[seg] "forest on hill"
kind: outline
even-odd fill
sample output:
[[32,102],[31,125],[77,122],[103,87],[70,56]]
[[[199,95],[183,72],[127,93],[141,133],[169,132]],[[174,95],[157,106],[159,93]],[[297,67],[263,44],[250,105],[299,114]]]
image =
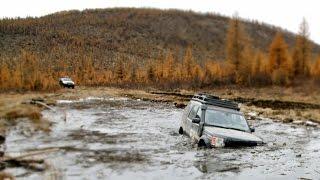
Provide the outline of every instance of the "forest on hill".
[[61,12],[38,18],[26,18],[4,19],[0,20],[0,87],[1,91],[14,90],[54,90],[59,88],[57,79],[62,76],[71,76],[79,85],[100,86],[144,87],[149,86],[160,88],[199,88],[223,85],[259,86],[278,85],[296,85],[306,80],[318,83],[320,79],[320,59],[318,55],[320,46],[309,40],[309,35],[307,22],[303,21],[300,27],[300,31],[297,35],[276,27],[262,23],[244,20],[236,16],[230,18],[215,14],[199,14],[189,11],[121,8],[123,9],[102,9]]

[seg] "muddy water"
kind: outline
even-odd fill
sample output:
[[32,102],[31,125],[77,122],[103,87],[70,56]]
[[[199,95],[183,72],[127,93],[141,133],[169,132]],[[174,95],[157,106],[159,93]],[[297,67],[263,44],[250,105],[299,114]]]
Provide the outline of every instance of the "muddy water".
[[[182,136],[177,133],[182,110],[174,108],[171,104],[153,103],[122,98],[90,98],[76,101],[60,101],[56,112],[44,111],[44,116],[53,122],[52,132],[48,134],[37,132],[31,132],[14,129],[8,134],[6,144],[8,151],[12,154],[31,152],[38,150],[51,150],[46,153],[37,155],[36,158],[42,158],[46,159],[48,170],[43,172],[39,172],[22,168],[10,168],[6,170],[19,178],[41,179],[45,178],[86,179],[194,179],[200,178],[207,179],[258,179],[272,178],[279,179],[290,179],[303,178],[320,179],[320,130],[286,124],[274,123],[267,119],[249,122],[257,128],[255,134],[264,139],[267,145],[251,148],[227,149],[199,149],[191,143],[188,137]],[[24,127],[29,125],[22,122],[19,126]]]

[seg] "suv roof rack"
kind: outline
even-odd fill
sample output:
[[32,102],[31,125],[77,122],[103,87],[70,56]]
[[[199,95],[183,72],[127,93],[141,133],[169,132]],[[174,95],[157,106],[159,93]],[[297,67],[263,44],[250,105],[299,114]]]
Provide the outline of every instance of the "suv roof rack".
[[195,94],[192,99],[200,102],[204,104],[212,105],[225,108],[231,109],[239,111],[240,109],[237,103],[234,102],[229,100],[221,99],[217,96],[212,95],[203,93],[198,93],[200,94]]

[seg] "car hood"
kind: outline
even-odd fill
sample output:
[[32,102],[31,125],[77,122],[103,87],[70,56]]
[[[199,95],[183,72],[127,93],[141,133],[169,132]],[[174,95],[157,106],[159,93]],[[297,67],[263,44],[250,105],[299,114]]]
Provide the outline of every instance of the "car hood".
[[204,131],[205,131],[209,134],[215,136],[224,138],[229,140],[238,141],[246,141],[253,142],[262,143],[262,139],[248,132],[238,131],[239,130],[228,129],[216,127],[210,127],[206,126],[205,128],[204,126]]

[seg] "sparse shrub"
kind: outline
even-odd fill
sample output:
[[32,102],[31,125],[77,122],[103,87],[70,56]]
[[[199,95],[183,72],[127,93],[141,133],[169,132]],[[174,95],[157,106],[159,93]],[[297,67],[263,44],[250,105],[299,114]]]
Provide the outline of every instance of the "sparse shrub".
[[20,115],[22,114],[20,114],[16,111],[11,111],[7,113],[6,113],[4,117],[5,119],[12,120],[23,117]]
[[16,108],[18,109],[14,109],[8,112],[4,115],[4,118],[8,120],[14,120],[20,118],[27,118],[34,122],[39,122],[41,120],[42,116],[39,109],[35,108],[29,109],[31,108]]

